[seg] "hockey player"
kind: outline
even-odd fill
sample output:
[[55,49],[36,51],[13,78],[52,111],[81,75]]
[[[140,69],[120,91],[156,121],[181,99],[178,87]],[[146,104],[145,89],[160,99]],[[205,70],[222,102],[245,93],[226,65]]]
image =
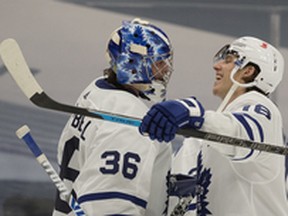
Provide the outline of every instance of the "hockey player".
[[[223,47],[216,55],[213,67],[216,73],[216,78],[213,88],[214,95],[219,96],[223,101],[218,111],[205,110],[199,101],[194,97],[178,100],[171,100],[154,105],[144,118],[140,127],[140,133],[149,133],[150,139],[168,142],[173,139],[178,128],[191,128],[254,141],[270,143],[283,146],[282,119],[276,105],[267,96],[274,91],[282,79],[284,68],[284,61],[280,52],[268,43],[253,37],[242,37]],[[191,138],[185,140],[182,147],[176,156],[173,167],[172,172],[186,174],[179,177],[173,175],[172,194],[181,197],[180,202],[172,215],[227,216],[288,216],[288,205],[285,193],[285,165],[284,156],[236,147],[232,147],[221,144],[198,140]],[[182,189],[180,185],[186,185],[186,188]]]
[[[166,206],[168,197],[167,190],[167,175],[170,168],[171,146],[154,141],[140,135],[137,128],[94,119],[79,115],[72,115],[65,127],[60,138],[58,150],[58,158],[61,169],[60,176],[75,195],[82,208],[88,216],[121,215],[144,215],[155,216],[166,215]],[[166,87],[172,73],[172,62],[173,52],[169,38],[162,30],[146,21],[139,19],[135,19],[131,21],[124,21],[121,27],[115,30],[108,41],[107,52],[110,67],[104,71],[104,76],[93,81],[83,92],[77,100],[77,106],[142,118],[149,108],[144,101],[161,101],[165,100]],[[53,216],[73,215],[65,200],[57,197]]]

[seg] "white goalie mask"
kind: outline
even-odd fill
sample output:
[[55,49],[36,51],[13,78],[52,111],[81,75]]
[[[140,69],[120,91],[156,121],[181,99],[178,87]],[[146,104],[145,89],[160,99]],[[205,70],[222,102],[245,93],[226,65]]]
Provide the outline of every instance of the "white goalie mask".
[[[235,63],[237,70],[233,70],[231,74],[231,80],[239,86],[246,87],[250,87],[254,86],[258,88],[267,94],[272,93],[278,85],[282,79],[284,70],[284,60],[282,54],[274,47],[270,44],[257,38],[251,37],[245,36],[247,37],[242,37],[234,41],[229,45],[224,46],[215,56],[215,60],[223,59],[227,54],[232,54],[238,58]],[[243,84],[236,81],[234,78],[235,73],[240,69],[244,68],[248,63],[252,63],[258,66],[260,70],[260,72],[252,82]]]

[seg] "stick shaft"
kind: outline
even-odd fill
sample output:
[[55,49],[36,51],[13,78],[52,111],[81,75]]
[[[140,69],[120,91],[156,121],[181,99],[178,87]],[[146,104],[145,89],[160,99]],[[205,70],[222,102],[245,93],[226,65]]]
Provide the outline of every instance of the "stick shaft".
[[42,167],[48,175],[59,191],[61,198],[62,198],[67,201],[69,205],[75,214],[75,215],[80,216],[85,216],[84,212],[72,194],[70,197],[70,192],[53,167],[46,156],[41,150],[39,146],[37,145],[30,132],[30,130],[27,125],[25,125],[16,130],[16,134],[20,140],[21,138],[26,144],[35,157],[38,162]]
[[[86,108],[82,108],[61,103],[58,102],[49,97],[43,90],[31,72],[25,60],[21,50],[17,42],[13,39],[5,39],[0,45],[0,54],[3,61],[10,74],[23,92],[31,102],[40,107],[52,110],[71,113],[79,114],[108,121],[129,125],[138,127],[141,123],[141,119],[129,116],[97,110],[91,110]],[[288,148],[283,146],[276,145],[257,142],[241,139],[225,136],[218,134],[190,129],[179,129],[177,134],[187,137],[192,137],[234,146],[241,147],[283,155],[288,155]]]

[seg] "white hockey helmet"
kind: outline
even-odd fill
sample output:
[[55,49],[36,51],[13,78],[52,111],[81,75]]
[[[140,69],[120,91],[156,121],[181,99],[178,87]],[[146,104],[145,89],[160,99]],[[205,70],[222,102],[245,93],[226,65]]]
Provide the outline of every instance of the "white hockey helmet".
[[232,54],[238,57],[235,63],[240,69],[245,67],[248,63],[252,63],[258,66],[261,72],[256,76],[255,80],[249,83],[241,84],[237,82],[234,78],[234,76],[237,71],[236,69],[231,73],[231,77],[232,81],[240,86],[246,87],[250,87],[254,86],[258,88],[267,94],[273,92],[278,85],[282,79],[284,71],[284,59],[282,55],[275,47],[268,43],[255,37],[246,36],[237,39],[230,44],[225,46],[217,53],[215,57],[216,59],[223,58],[228,54]]

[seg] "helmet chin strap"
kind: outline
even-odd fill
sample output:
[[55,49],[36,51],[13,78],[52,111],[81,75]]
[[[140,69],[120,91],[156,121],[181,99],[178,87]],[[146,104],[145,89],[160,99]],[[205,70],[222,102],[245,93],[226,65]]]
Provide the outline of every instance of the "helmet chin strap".
[[[231,76],[233,77],[236,72],[237,72],[240,67],[239,65],[235,64],[235,65],[231,73],[230,80],[231,79],[233,83],[233,84],[230,88],[225,97],[216,111],[218,113],[223,112],[226,107],[227,106],[229,101],[236,90],[239,86],[237,82],[234,82],[234,80]],[[222,149],[217,149],[220,151],[224,153],[225,153],[225,155],[232,157],[235,155],[235,147],[225,146],[224,146],[220,148]]]
[[239,86],[237,85],[239,84],[233,83],[233,85],[231,86],[224,99],[221,103],[217,110],[215,111],[218,112],[222,112],[224,110],[228,103],[231,97]]
[[233,84],[227,93],[224,99],[220,105],[217,110],[217,112],[222,112],[225,108],[230,99],[238,87],[242,87],[246,88],[254,86],[258,83],[257,82],[256,80],[248,83],[240,83],[234,79],[234,76],[239,69],[240,69],[242,63],[236,62],[235,66],[232,71],[230,75],[230,78],[233,83]]
[[[234,76],[240,67],[241,66],[236,65],[235,66],[233,70],[230,75],[230,78],[234,84],[236,84],[240,87],[248,88],[249,87],[255,86],[257,83],[257,81],[256,80],[248,83],[241,83],[235,80],[234,77]],[[235,68],[236,68],[238,69],[235,70]]]
[[237,72],[240,67],[240,66],[236,64],[231,73],[230,79],[232,80],[233,84],[230,88],[225,97],[216,111],[217,112],[222,112],[224,110],[228,103],[230,99],[236,90],[239,86],[239,83],[235,81],[233,77],[236,72]]

